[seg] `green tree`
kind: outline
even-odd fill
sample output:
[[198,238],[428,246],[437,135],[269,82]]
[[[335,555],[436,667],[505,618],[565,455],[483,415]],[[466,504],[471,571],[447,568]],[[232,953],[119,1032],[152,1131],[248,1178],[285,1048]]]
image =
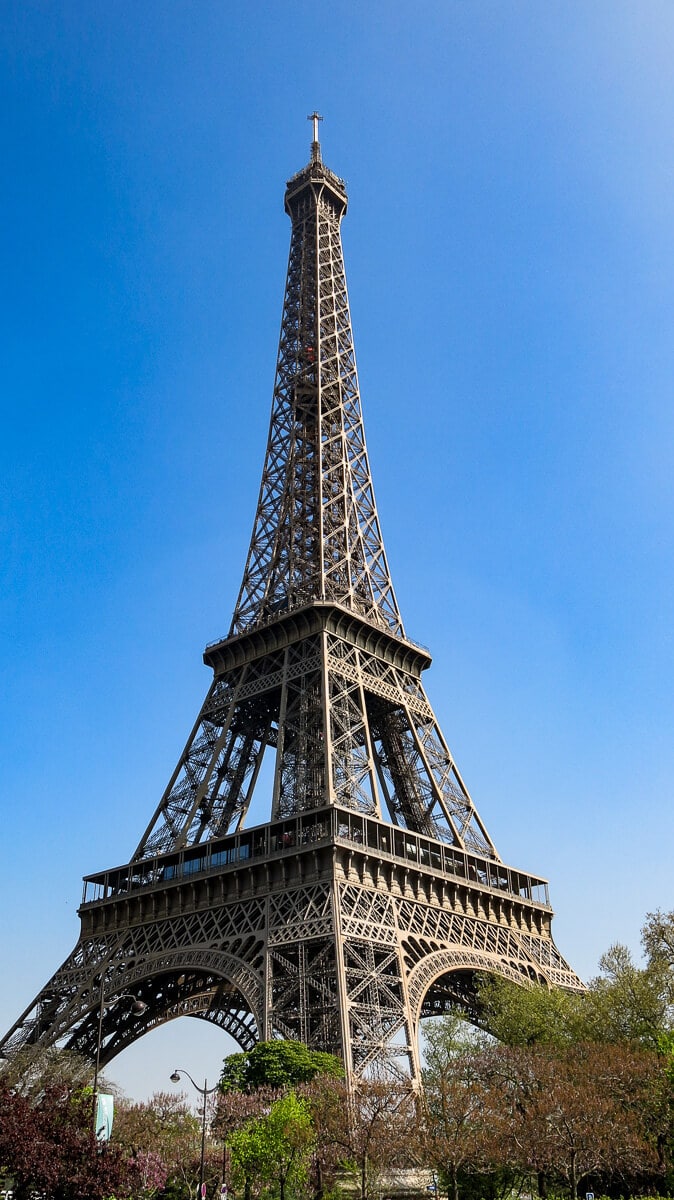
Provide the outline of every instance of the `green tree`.
[[479,988],[479,998],[482,1025],[500,1042],[508,1046],[546,1045],[559,1046],[570,1045],[587,1035],[587,1013],[584,995],[538,985],[516,984],[500,976],[484,976]]
[[653,965],[657,964],[674,972],[674,911],[667,913],[658,910],[654,913],[648,914],[642,932],[642,944],[647,955],[649,964]]
[[278,1089],[292,1087],[298,1084],[307,1082],[320,1073],[336,1078],[343,1077],[343,1066],[340,1059],[330,1054],[309,1049],[304,1043],[288,1040],[258,1042],[252,1050],[228,1056],[224,1061],[220,1082],[221,1091],[251,1091],[263,1086]]
[[584,1042],[631,1042],[657,1051],[663,1037],[674,1030],[674,913],[657,913],[648,916],[642,931],[642,941],[646,957],[644,965],[638,965],[627,948],[619,944],[612,945],[600,960],[600,972],[583,993],[566,992],[561,989],[516,984],[496,976],[484,978],[479,993],[482,1023],[500,1041],[508,1045],[548,1045],[562,1047]]
[[616,943],[600,959],[600,975],[590,983],[585,1001],[585,1011],[587,1026],[587,1040],[616,1043],[627,1042],[637,1043],[653,1050],[657,1049],[661,1035],[671,1029],[671,972],[657,959],[647,961],[644,967],[637,966],[628,948]]
[[306,1179],[308,1164],[314,1142],[314,1133],[308,1101],[290,1092],[275,1101],[267,1114],[251,1121],[228,1138],[233,1174],[243,1180],[246,1190],[250,1191],[252,1185],[256,1191],[266,1190],[281,1200],[286,1200],[287,1193],[298,1191]]

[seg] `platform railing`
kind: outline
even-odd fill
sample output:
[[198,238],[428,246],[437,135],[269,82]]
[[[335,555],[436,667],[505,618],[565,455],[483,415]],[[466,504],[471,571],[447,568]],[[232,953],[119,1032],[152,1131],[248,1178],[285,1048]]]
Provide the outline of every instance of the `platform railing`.
[[456,847],[342,807],[329,806],[265,824],[177,852],[137,862],[85,877],[82,906],[104,902],[139,890],[166,885],[229,869],[239,869],[255,860],[276,858],[291,852],[308,851],[330,843],[342,844],[392,863],[403,861],[425,870],[543,907],[550,907],[547,881]]

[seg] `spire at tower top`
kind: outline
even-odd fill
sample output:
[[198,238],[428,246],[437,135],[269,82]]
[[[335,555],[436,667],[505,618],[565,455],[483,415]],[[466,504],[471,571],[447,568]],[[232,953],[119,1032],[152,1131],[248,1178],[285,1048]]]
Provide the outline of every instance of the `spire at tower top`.
[[315,111],[306,118],[313,122],[313,138],[311,148],[312,162],[321,162],[321,154],[319,136],[319,122],[323,120],[323,117]]

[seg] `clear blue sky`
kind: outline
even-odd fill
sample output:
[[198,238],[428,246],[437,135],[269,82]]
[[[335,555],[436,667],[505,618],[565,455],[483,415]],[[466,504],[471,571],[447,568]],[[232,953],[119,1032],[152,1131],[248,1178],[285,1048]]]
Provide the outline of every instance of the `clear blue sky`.
[[[308,112],[320,109],[325,162],[349,182],[350,207],[343,230],[367,434],[385,540],[407,631],[434,652],[426,688],[482,817],[506,861],[550,877],[557,944],[581,975],[593,975],[601,952],[618,939],[637,950],[645,912],[672,906],[674,498],[674,8],[670,3],[478,1],[333,3],[127,2],[5,0],[0,31],[2,317],[0,802],[2,807],[0,1026],[7,1028],[75,944],[81,875],[127,860],[165,786],[209,683],[201,648],[228,628],[250,534],[265,443],[289,237],[283,182],[308,158]],[[121,1055],[110,1073],[136,1096],[163,1084],[175,1065],[212,1078],[232,1044],[217,1031],[183,1019]]]

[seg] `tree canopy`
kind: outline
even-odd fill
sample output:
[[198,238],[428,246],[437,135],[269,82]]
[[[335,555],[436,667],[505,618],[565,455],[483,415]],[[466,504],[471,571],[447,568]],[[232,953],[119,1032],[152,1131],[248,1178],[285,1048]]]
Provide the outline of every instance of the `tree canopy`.
[[249,1091],[262,1087],[277,1089],[289,1088],[309,1081],[319,1074],[341,1079],[344,1073],[341,1060],[330,1054],[309,1049],[304,1043],[294,1041],[275,1040],[259,1043],[251,1050],[228,1056],[224,1061],[220,1082],[221,1091]]
[[140,1195],[142,1185],[138,1164],[120,1149],[109,1145],[102,1147],[94,1137],[91,1089],[73,1091],[65,1087],[51,1085],[43,1090],[38,1100],[34,1101],[5,1086],[0,1086],[0,1184],[11,1189],[15,1200],[22,1200],[37,1195],[65,1200],[105,1200],[113,1194],[120,1198]]
[[645,961],[643,966],[638,965],[627,948],[619,944],[612,945],[600,960],[600,974],[589,983],[586,993],[575,993],[538,986],[520,986],[499,977],[486,978],[479,989],[483,1025],[502,1043],[512,1046],[540,1045],[569,1046],[580,1042],[631,1043],[658,1051],[674,1029],[674,912],[648,914],[642,933]]
[[258,1185],[277,1185],[279,1200],[285,1200],[286,1190],[289,1186],[299,1187],[306,1180],[309,1158],[316,1138],[307,1100],[291,1092],[278,1098],[265,1114],[248,1122],[243,1128],[234,1132],[228,1139],[234,1178],[239,1175],[249,1188],[251,1179]]

